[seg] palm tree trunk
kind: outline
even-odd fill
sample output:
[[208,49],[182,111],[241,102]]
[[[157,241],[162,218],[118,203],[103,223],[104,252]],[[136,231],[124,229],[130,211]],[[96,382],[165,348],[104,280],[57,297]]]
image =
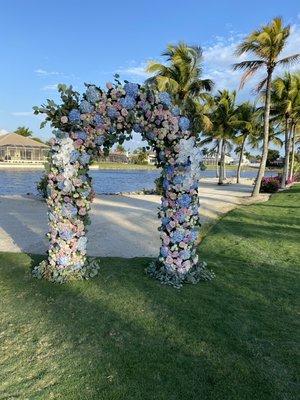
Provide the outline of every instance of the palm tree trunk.
[[289,140],[288,123],[288,119],[289,118],[285,117],[285,157],[283,170],[282,172],[281,187],[283,190],[286,186],[286,183],[289,165]]
[[218,141],[218,145],[216,159],[216,178],[219,178],[219,165],[220,153],[221,145],[220,141]]
[[236,179],[236,183],[239,183],[240,181],[241,170],[242,164],[243,155],[246,141],[247,137],[247,135],[245,135],[243,139],[243,140],[240,153],[238,166],[237,171]]
[[221,139],[221,146],[220,144],[221,150],[220,166],[219,179],[218,184],[221,185],[223,184],[224,178],[225,159],[225,143],[224,139]]
[[295,154],[295,150],[296,136],[296,132],[295,125],[293,125],[292,128],[292,144],[291,161],[290,171],[289,174],[289,178],[292,179],[294,174],[294,170]]
[[269,68],[268,67],[268,71],[266,87],[266,96],[264,114],[264,131],[263,146],[262,157],[257,176],[253,190],[252,195],[254,197],[259,195],[261,183],[263,177],[265,172],[266,163],[267,159],[269,143],[269,124],[270,108],[271,82],[273,69]]

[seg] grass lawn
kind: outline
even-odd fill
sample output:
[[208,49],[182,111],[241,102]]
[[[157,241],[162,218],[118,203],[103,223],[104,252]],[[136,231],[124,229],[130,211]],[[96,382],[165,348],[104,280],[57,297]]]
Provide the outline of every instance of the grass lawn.
[[155,170],[157,169],[155,165],[147,164],[143,165],[143,164],[120,163],[114,162],[95,162],[91,165],[98,167],[98,169],[102,169],[107,170],[105,169],[120,170]]
[[31,279],[29,267],[41,258],[23,254],[0,254],[0,399],[129,400],[297,400],[297,341],[299,334],[296,317],[300,255],[300,185],[289,191],[274,195],[269,202],[240,208],[229,213],[211,230],[200,246],[200,255],[216,273],[214,281],[186,287],[179,291],[162,285],[143,274],[149,259],[102,259],[101,274],[93,280],[61,286]]

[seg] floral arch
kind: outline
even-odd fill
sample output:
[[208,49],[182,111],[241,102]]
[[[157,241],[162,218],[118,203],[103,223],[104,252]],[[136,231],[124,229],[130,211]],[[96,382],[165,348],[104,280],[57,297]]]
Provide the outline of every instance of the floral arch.
[[161,220],[160,232],[161,244],[157,260],[149,266],[148,271],[150,275],[157,278],[163,283],[179,286],[185,281],[194,283],[202,279],[208,279],[212,276],[205,268],[205,263],[199,262],[196,250],[197,228],[199,227],[198,194],[199,168],[201,153],[189,128],[190,123],[187,117],[181,115],[178,107],[173,106],[170,95],[165,92],[156,92],[145,86],[127,82],[123,86],[117,78],[115,84],[108,83],[106,91],[94,85],[88,85],[83,96],[64,85],[59,86],[62,101],[62,105],[57,105],[51,100],[47,100],[46,105],[34,108],[36,114],[41,113],[46,114],[45,123],[49,121],[54,128],[48,177],[47,194],[49,229],[48,237],[50,242],[47,259],[32,270],[35,276],[62,283],[73,279],[88,278],[97,274],[97,265],[87,260],[86,249],[87,240],[86,235],[89,220],[88,213],[93,196],[91,180],[88,174],[89,165],[99,150],[107,152],[112,145],[131,138],[132,131],[139,132],[156,154],[158,167],[162,167],[163,185],[163,194],[158,215]]

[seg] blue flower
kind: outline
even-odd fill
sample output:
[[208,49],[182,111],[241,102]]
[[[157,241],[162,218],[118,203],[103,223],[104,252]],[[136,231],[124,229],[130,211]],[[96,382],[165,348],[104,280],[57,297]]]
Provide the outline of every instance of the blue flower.
[[88,101],[93,104],[100,100],[100,93],[98,89],[93,85],[92,85],[88,87],[85,94]]
[[152,132],[147,132],[145,135],[147,139],[152,140],[156,139],[155,138],[155,134]]
[[122,106],[123,107],[129,110],[129,109],[133,109],[135,107],[136,103],[135,99],[131,96],[127,95],[125,97],[120,100],[120,102]]
[[107,110],[107,115],[112,119],[116,119],[119,115],[118,111],[114,108],[113,107],[109,107]]
[[184,238],[184,233],[178,230],[177,230],[175,231],[174,231],[171,239],[172,243],[177,243],[181,242]]
[[63,266],[67,266],[68,265],[70,261],[69,257],[65,256],[60,256],[62,257],[59,257],[57,261],[59,265]]
[[184,178],[182,177],[184,176],[178,175],[176,176],[175,176],[173,181],[175,185],[180,184],[182,183]]
[[70,155],[70,162],[74,163],[75,162],[78,160],[79,156],[79,152],[76,150],[72,150],[71,154]]
[[188,130],[190,126],[190,122],[188,118],[186,117],[180,117],[179,122],[179,126],[182,131],[184,131]]
[[87,138],[87,133],[84,131],[80,131],[76,132],[76,134],[77,138],[83,140],[84,142]]
[[165,178],[163,180],[163,187],[166,191],[168,189],[170,185],[168,180]]
[[182,211],[178,211],[176,214],[177,217],[179,222],[181,223],[185,222],[185,215]]
[[87,242],[87,238],[83,236],[84,237],[80,237],[77,244],[77,249],[80,251],[85,251]]
[[88,153],[84,153],[80,156],[80,160],[81,164],[85,165],[89,163],[90,159],[90,155]]
[[178,206],[184,207],[188,207],[190,205],[191,201],[192,201],[190,196],[188,194],[184,194],[178,198],[177,203],[180,205]]
[[124,85],[124,89],[127,95],[131,97],[136,98],[138,95],[139,89],[139,85],[137,84],[129,82]]
[[96,114],[94,117],[93,122],[95,125],[95,126],[99,126],[99,125],[103,124],[103,119],[101,115],[100,114]]
[[134,124],[133,125],[133,130],[138,133],[142,133],[143,131],[140,125],[136,123]]
[[159,99],[162,104],[168,107],[170,107],[172,104],[172,102],[170,94],[166,92],[163,92],[159,93]]
[[193,241],[197,239],[198,235],[198,231],[196,230],[192,230],[190,233],[191,240]]
[[97,145],[101,146],[104,142],[105,141],[105,137],[104,135],[100,135],[96,137],[95,141],[96,145]]
[[173,174],[174,170],[174,167],[172,166],[167,166],[166,169],[166,173],[169,174]]
[[163,257],[167,257],[169,253],[169,251],[168,247],[164,246],[163,245],[160,249],[160,253]]
[[72,231],[70,230],[64,229],[66,230],[63,230],[59,231],[59,235],[63,240],[68,241],[72,239],[74,235]]
[[170,222],[170,218],[166,217],[163,217],[161,221],[163,223],[161,224],[165,226]]
[[62,215],[65,217],[70,218],[74,218],[77,214],[77,207],[73,206],[71,203],[67,203],[62,206]]
[[171,111],[174,116],[179,116],[180,115],[180,111],[179,107],[175,106],[176,107],[173,107]]
[[190,258],[191,254],[190,250],[184,250],[180,251],[179,255],[182,260],[186,260]]
[[165,159],[165,155],[164,151],[160,151],[158,155],[159,160],[162,161]]
[[80,110],[74,109],[72,109],[69,113],[68,118],[69,116],[69,121],[72,123],[77,123],[81,121],[81,115],[79,111]]
[[86,113],[92,113],[94,110],[94,106],[86,100],[83,100],[80,105],[80,108],[81,112]]

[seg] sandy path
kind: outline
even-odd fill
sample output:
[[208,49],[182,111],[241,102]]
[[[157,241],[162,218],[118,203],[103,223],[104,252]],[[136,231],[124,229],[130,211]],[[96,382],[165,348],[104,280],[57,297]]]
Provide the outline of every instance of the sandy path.
[[[92,223],[89,228],[88,237],[88,254],[92,256],[117,256],[124,257],[147,256],[156,256],[160,242],[157,228],[159,224],[157,217],[157,207],[160,202],[160,197],[155,195],[104,195],[96,197],[92,205],[91,216]],[[41,254],[46,252],[47,240],[44,236],[47,230],[46,203],[28,196],[0,196],[0,251],[20,252],[21,251]],[[210,221],[245,201],[245,197],[249,197],[252,187],[247,181],[243,184],[219,186],[211,180],[206,179],[201,182],[200,197],[202,222]]]

